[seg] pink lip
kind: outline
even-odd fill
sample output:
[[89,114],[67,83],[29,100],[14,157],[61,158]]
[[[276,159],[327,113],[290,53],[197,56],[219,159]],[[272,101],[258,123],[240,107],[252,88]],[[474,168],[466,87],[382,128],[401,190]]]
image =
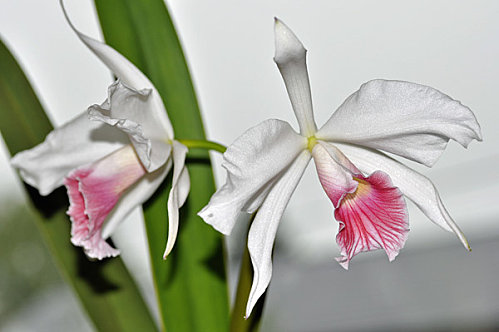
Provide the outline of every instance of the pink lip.
[[131,146],[127,146],[90,165],[81,167],[72,172],[65,180],[70,202],[70,206],[67,212],[72,222],[72,243],[78,246],[82,246],[89,257],[101,259],[105,257],[115,256],[120,252],[110,246],[101,235],[101,229],[107,217],[114,207],[123,193],[134,183],[144,175],[145,171],[135,154]]

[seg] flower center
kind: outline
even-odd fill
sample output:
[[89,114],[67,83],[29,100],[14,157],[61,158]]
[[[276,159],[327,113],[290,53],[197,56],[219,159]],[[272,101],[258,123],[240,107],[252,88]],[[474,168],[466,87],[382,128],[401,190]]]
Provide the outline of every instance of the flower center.
[[308,139],[307,149],[311,152],[312,152],[314,147],[317,143],[317,138],[314,136],[310,136],[306,139]]

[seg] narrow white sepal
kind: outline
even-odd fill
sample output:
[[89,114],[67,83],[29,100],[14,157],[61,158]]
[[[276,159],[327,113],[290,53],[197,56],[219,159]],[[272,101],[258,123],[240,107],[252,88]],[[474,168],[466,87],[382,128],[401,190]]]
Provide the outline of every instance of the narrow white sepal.
[[248,236],[248,247],[254,271],[253,282],[246,309],[246,319],[250,315],[253,308],[258,300],[268,287],[272,273],[272,250],[278,226],[285,209],[304,172],[311,158],[311,154],[308,150],[304,150],[282,176],[276,182],[258,211],[254,220],[251,225]]
[[310,85],[306,61],[306,50],[293,32],[281,21],[275,17],[275,53],[274,60],[278,67],[283,78],[291,103],[299,124],[301,134],[306,137],[314,135],[317,130],[314,118]]
[[169,222],[167,242],[165,251],[162,259],[166,259],[173,247],[175,243],[178,231],[179,221],[179,208],[182,206],[186,199],[190,188],[190,182],[188,172],[185,166],[185,159],[188,151],[187,147],[177,141],[173,141],[173,171],[172,188],[171,188],[168,200],[168,216]]
[[127,59],[113,48],[86,35],[77,30],[70,20],[64,6],[63,0],[59,0],[67,21],[72,29],[80,39],[116,76],[127,85],[137,90],[147,89],[151,89],[151,96],[154,112],[153,114],[149,114],[149,117],[154,119],[156,126],[160,127],[166,138],[173,139],[173,129],[166,112],[161,98],[155,87],[145,75]]

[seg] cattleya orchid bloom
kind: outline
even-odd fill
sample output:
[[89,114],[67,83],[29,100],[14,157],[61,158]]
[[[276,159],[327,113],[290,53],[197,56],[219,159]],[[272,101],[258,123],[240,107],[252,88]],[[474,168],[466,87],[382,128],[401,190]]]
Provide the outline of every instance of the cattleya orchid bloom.
[[88,257],[99,259],[116,256],[120,253],[104,240],[110,236],[121,220],[136,207],[146,201],[160,185],[173,165],[173,182],[168,201],[169,231],[164,258],[172,250],[175,241],[178,227],[178,209],[184,204],[190,188],[189,175],[184,164],[187,151],[186,147],[174,139],[174,133],[158,91],[145,75],[123,56],[111,47],[79,32],[72,24],[64,10],[68,22],[79,38],[118,78],[109,88],[108,97],[101,105],[90,106],[87,111],[50,133],[42,143],[32,149],[20,152],[13,157],[10,164],[19,169],[24,181],[38,189],[41,195],[47,195],[63,184],[67,187],[70,204],[68,211],[72,224],[71,240],[74,245],[83,247]]
[[209,203],[199,214],[210,225],[226,235],[230,234],[240,212],[256,213],[248,234],[248,247],[254,270],[254,277],[245,315],[250,314],[259,297],[264,293],[270,281],[272,272],[272,247],[281,217],[310,159],[314,159],[320,182],[335,209],[334,215],[339,224],[339,231],[336,238],[341,251],[338,261],[346,270],[352,257],[361,252],[384,249],[390,261],[394,259],[406,241],[408,230],[408,218],[404,195],[414,202],[429,219],[446,230],[454,232],[465,246],[469,247],[464,235],[448,214],[432,182],[424,176],[379,151],[382,150],[430,166],[434,164],[445,148],[449,140],[453,139],[465,147],[474,139],[481,140],[480,128],[473,113],[465,106],[433,88],[412,83],[399,81],[375,80],[365,83],[344,102],[318,131],[314,120],[310,87],[306,63],[306,50],[292,31],[276,18],[275,25],[275,61],[283,78],[300,130],[299,135],[284,121],[272,119],[263,122],[247,131],[230,146],[224,155],[223,167],[228,171],[226,183],[213,195]]

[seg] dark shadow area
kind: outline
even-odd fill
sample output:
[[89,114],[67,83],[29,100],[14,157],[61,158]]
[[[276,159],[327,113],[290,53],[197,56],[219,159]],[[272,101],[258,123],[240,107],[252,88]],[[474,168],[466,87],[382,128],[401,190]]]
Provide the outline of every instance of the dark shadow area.
[[75,248],[75,255],[77,255],[77,260],[78,276],[85,280],[95,293],[103,294],[102,293],[119,290],[120,286],[115,284],[105,277],[103,271],[107,265],[112,263],[109,259],[101,260],[102,261],[94,260],[90,260],[83,252],[80,248]]
[[172,177],[172,173],[171,170],[158,188],[142,206],[146,209],[151,207],[151,206],[156,200],[161,198],[160,196],[165,192],[169,192],[169,191],[171,187]]
[[46,196],[41,196],[36,188],[35,188],[25,183],[24,184],[25,189],[29,196],[31,201],[36,209],[41,213],[44,218],[50,218],[56,213],[62,210],[66,210],[68,205],[68,200],[67,193],[65,187],[60,187],[55,190],[50,194]]
[[121,143],[125,145],[130,144],[130,140],[126,134],[122,131],[114,127],[107,124],[102,123],[102,125],[94,129],[90,134],[90,138],[94,141],[98,142]]
[[[110,281],[104,274],[103,270],[110,263],[109,259],[99,261],[89,259],[84,253],[83,248],[73,246],[70,242],[70,221],[67,216],[68,232],[64,234],[65,238],[64,241],[68,242],[67,250],[70,250],[73,258],[63,264],[75,263],[78,276],[86,282],[96,293],[103,293],[119,289],[119,286]],[[51,218],[60,213],[65,213],[69,204],[66,189],[65,187],[60,187],[53,191],[50,195],[42,196],[38,193],[37,189],[26,184],[24,184],[27,192],[34,206],[41,214],[45,218],[45,222],[52,223],[58,223],[60,218]],[[47,231],[48,236],[53,237],[60,232],[55,232],[54,228],[50,228],[52,229]],[[61,239],[51,239],[60,243]]]
[[225,263],[223,259],[219,259],[224,255],[223,249],[224,250],[223,246],[222,241],[217,241],[216,246],[211,252],[209,256],[204,259],[203,263],[206,267],[208,269],[218,278],[223,281],[226,279],[225,273]]
[[264,292],[264,293],[260,298],[256,304],[250,317],[248,320],[250,320],[250,327],[249,331],[251,331],[258,332],[262,321],[263,310],[266,302],[267,292]]
[[186,165],[204,165],[210,167],[211,167],[211,162],[208,156],[188,156],[186,159]]
[[[180,261],[185,255],[185,251],[189,250],[189,246],[184,244],[180,245],[183,236],[188,233],[192,223],[203,223],[202,227],[212,228],[200,218],[194,216],[198,211],[192,204],[190,197],[188,196],[186,201],[179,211],[179,224],[177,241],[172,251],[165,262],[159,257],[153,257],[153,267],[157,272],[161,271],[162,276],[160,280],[156,280],[157,283],[167,288],[174,285],[177,277],[180,277],[179,270],[181,265]],[[200,263],[212,274],[221,280],[225,280],[225,264],[224,259],[220,259],[223,255],[223,243],[221,239],[213,247],[209,248],[209,255],[203,255]],[[144,205],[144,210],[157,209],[159,207],[166,212],[168,195],[171,187],[172,174],[171,170],[166,178],[154,194]],[[168,220],[152,220],[146,219],[145,223],[149,223],[148,227],[148,234],[153,228],[155,232],[164,233],[164,243],[162,243],[162,247],[152,248],[158,255],[162,254],[167,239],[168,229]],[[211,167],[211,162],[208,156],[197,153],[192,153],[197,156],[189,155],[186,159],[186,165],[194,166]],[[157,224],[162,222],[165,226]]]

